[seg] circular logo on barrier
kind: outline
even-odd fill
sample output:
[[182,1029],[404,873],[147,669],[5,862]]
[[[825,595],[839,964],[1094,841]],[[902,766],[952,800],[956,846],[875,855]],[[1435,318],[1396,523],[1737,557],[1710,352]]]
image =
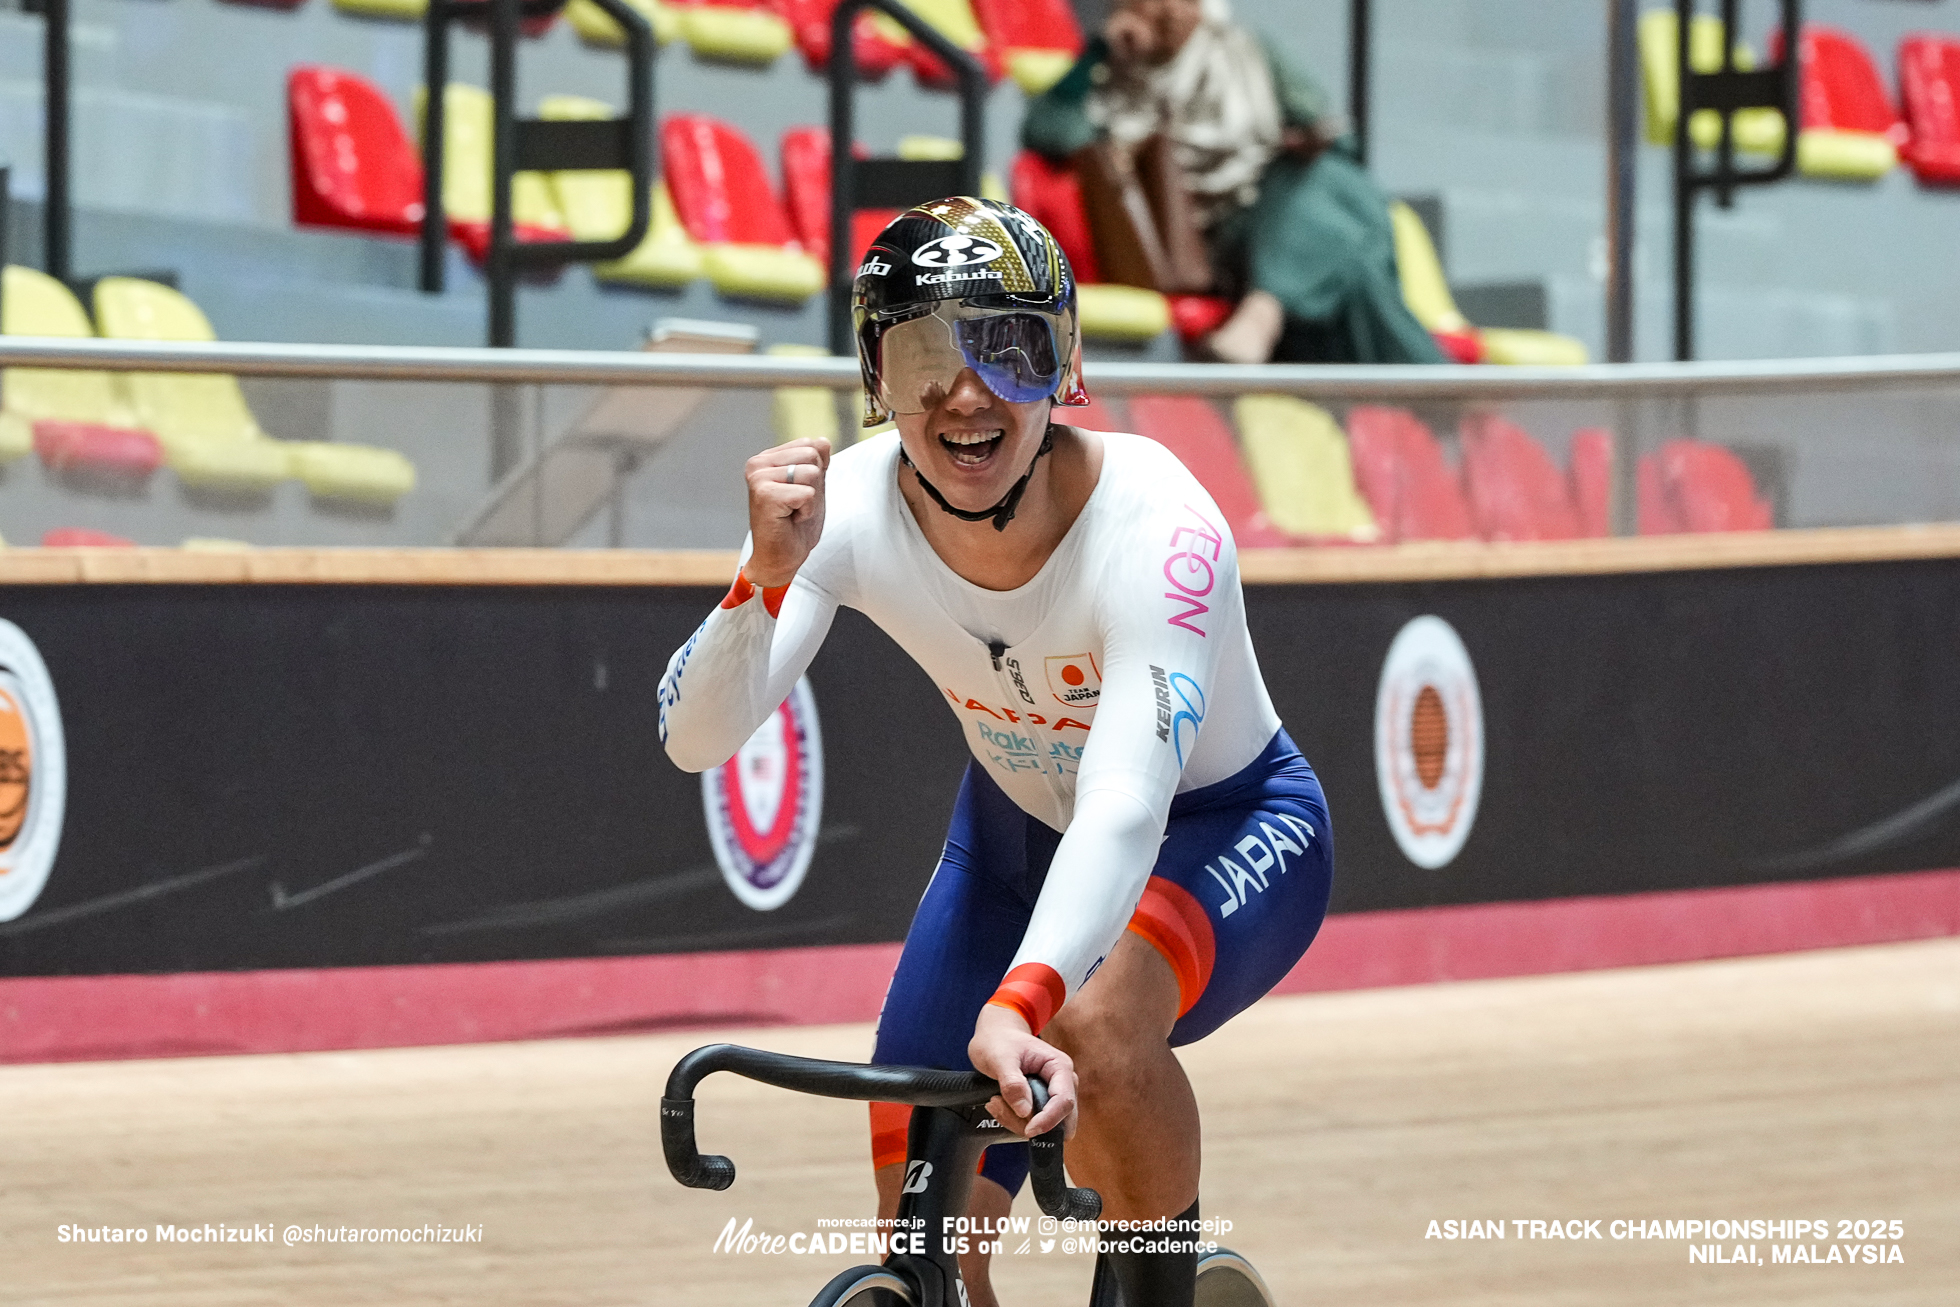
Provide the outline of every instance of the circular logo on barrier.
[[1403,854],[1425,870],[1444,867],[1458,855],[1474,823],[1484,776],[1484,726],[1477,680],[1468,652],[1454,629],[1440,617],[1422,615],[1406,624],[1391,644],[1380,676],[1375,715],[1375,754],[1380,795],[1389,826]]
[[12,920],[26,912],[39,896],[56,858],[65,814],[66,784],[65,738],[53,685],[41,657],[28,635],[11,622],[0,619],[0,922]]
[[749,908],[765,911],[784,905],[801,885],[814,851],[822,810],[823,766],[819,726],[812,692],[806,677],[728,762],[703,774],[703,800],[711,843],[727,885]]

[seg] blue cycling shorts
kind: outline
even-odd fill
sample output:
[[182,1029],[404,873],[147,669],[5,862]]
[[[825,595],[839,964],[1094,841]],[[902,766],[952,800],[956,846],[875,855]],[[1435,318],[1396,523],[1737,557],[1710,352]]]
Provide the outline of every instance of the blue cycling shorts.
[[[1157,948],[1178,976],[1183,1010],[1170,1035],[1172,1047],[1200,1040],[1269,991],[1301,959],[1324,919],[1331,887],[1332,835],[1323,794],[1311,768],[1282,729],[1255,761],[1230,778],[1174,797],[1157,863],[1129,927]],[[916,912],[880,1016],[873,1062],[971,1070],[966,1050],[979,1012],[995,991],[1017,952],[1061,836],[1009,800],[980,767],[968,763],[941,860]],[[872,1110],[874,1167],[904,1160],[909,1109],[874,1103]],[[1026,1144],[989,1146],[980,1173],[1016,1194],[1028,1173]]]

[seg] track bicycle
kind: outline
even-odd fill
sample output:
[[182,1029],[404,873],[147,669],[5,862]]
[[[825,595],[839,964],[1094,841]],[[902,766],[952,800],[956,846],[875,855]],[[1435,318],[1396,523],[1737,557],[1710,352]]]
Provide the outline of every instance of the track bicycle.
[[[721,1070],[792,1091],[842,1099],[902,1103],[925,1109],[911,1114],[904,1186],[888,1253],[881,1264],[852,1267],[831,1279],[811,1302],[811,1307],[966,1307],[953,1246],[942,1238],[943,1218],[966,1216],[973,1175],[984,1148],[1018,1140],[984,1109],[998,1091],[997,1083],[977,1073],[816,1060],[720,1043],[687,1054],[672,1070],[661,1104],[662,1146],[669,1170],[683,1186],[716,1190],[728,1189],[737,1174],[730,1158],[698,1152],[694,1124],[694,1088],[707,1076]],[[1070,1187],[1065,1175],[1061,1126],[1030,1140],[1030,1182],[1040,1210],[1053,1218],[1092,1221],[1101,1213],[1101,1198],[1091,1189]],[[1272,1299],[1256,1270],[1241,1256],[1223,1249],[1199,1256],[1196,1307],[1272,1307]],[[1125,1307],[1112,1268],[1099,1253],[1089,1307]],[[1047,1086],[1033,1076],[1028,1081],[1037,1113],[1047,1101]]]

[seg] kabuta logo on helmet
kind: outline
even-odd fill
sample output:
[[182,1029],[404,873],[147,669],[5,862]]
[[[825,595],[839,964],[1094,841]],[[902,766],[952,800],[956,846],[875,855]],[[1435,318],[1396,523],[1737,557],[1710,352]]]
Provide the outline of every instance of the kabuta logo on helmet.
[[1000,258],[1004,252],[1003,248],[992,240],[961,234],[954,234],[927,242],[913,253],[912,260],[915,265],[926,267],[960,267],[975,264],[988,263]]

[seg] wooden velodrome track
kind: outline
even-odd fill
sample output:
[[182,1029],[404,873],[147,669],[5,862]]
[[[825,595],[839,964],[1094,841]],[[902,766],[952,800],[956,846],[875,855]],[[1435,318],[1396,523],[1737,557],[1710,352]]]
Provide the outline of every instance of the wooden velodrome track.
[[[1186,1054],[1206,1122],[1205,1213],[1235,1222],[1227,1242],[1255,1258],[1283,1304],[1952,1304],[1960,1267],[1960,939],[1687,965],[1266,1000]],[[354,1307],[361,1304],[798,1304],[856,1256],[718,1255],[712,1245],[729,1218],[783,1235],[870,1213],[863,1106],[810,1100],[719,1076],[703,1087],[702,1145],[734,1155],[742,1176],[726,1194],[684,1191],[664,1175],[654,1103],[669,1066],[687,1048],[724,1038],[809,1055],[862,1059],[870,1028],[839,1026],[343,1053],[0,1067],[0,1302],[96,1307]],[[0,583],[398,582],[407,584],[724,583],[732,557],[543,551],[24,551],[0,553]],[[1960,555],[1960,530],[1934,527],[1520,545],[1246,554],[1252,583],[1656,570]],[[1829,1220],[1903,1221],[1902,1262],[1872,1265],[1691,1265],[1684,1240],[1425,1240],[1430,1220]],[[1011,1305],[1083,1302],[1089,1263],[1057,1250],[1001,1257],[998,1282]],[[420,1227],[478,1227],[481,1241],[431,1245],[283,1245],[285,1226]],[[274,1243],[158,1244],[157,1225],[268,1227]],[[61,1243],[61,1226],[145,1228],[148,1243]],[[1751,1239],[1765,1263],[1778,1239]]]
[[[1945,1307],[1960,1273],[1960,939],[1722,962],[1265,1000],[1185,1055],[1205,1114],[1205,1211],[1234,1221],[1230,1242],[1258,1261],[1282,1304],[1885,1304]],[[852,1256],[719,1256],[710,1249],[729,1218],[783,1235],[871,1212],[864,1109],[716,1076],[701,1089],[702,1145],[734,1155],[741,1175],[725,1194],[682,1190],[663,1173],[654,1107],[667,1068],[687,1049],[722,1037],[808,1055],[863,1058],[870,1028],[839,1026],[423,1049],[0,1068],[0,1301],[71,1307],[350,1307],[357,1305],[801,1304]],[[1423,1238],[1431,1219],[1717,1219],[1901,1219],[1903,1265],[1690,1265],[1687,1243],[1665,1241],[1447,1242]],[[60,1244],[56,1226],[202,1224],[482,1227],[482,1242],[433,1246]],[[1059,1249],[1000,1258],[1004,1302],[1061,1305],[1085,1301],[1088,1263]]]

